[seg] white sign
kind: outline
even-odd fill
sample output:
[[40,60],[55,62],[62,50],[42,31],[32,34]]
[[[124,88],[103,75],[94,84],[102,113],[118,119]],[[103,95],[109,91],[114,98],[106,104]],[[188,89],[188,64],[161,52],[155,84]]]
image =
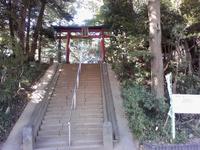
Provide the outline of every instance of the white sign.
[[172,120],[172,134],[173,140],[175,137],[175,113],[193,114],[200,114],[200,95],[182,94],[173,94],[172,91],[172,75],[171,73],[164,76],[166,77],[167,85],[168,90],[170,99],[170,108],[169,113],[168,113]]
[[200,95],[178,94],[172,94],[173,103],[173,107],[174,113],[180,113],[193,114],[198,113],[196,114],[200,113]]

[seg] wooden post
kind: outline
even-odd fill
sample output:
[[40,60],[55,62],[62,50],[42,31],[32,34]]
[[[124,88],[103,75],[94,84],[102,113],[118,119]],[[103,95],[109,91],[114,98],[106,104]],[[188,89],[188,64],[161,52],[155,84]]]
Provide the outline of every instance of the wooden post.
[[69,63],[70,52],[70,48],[69,44],[70,44],[71,33],[69,31],[67,34],[66,48],[66,64],[67,62],[69,65],[70,61]]

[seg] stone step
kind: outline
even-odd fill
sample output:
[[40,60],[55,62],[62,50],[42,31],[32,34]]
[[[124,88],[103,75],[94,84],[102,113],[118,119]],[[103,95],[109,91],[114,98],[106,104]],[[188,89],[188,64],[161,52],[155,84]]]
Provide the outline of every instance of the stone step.
[[[86,116],[91,117],[100,117],[101,116],[102,118],[103,114],[102,112],[95,112],[91,113],[85,112],[81,111],[83,112],[74,112],[72,115],[72,117],[88,117]],[[57,115],[59,114],[54,114],[48,115],[47,113],[44,117],[44,119],[53,119],[51,118],[56,119],[58,119],[56,118],[60,119],[66,116],[66,117],[69,116],[69,112],[70,114],[69,110],[68,113],[62,114]]]
[[[102,105],[103,102],[98,101],[94,102],[96,101],[92,102],[94,101],[89,102],[85,101],[87,102],[83,101],[77,101],[76,104],[77,107],[80,107],[85,106],[83,107],[87,106],[89,108],[95,106],[93,107],[98,106],[102,106],[103,104]],[[49,104],[48,107],[49,109],[54,108],[70,108],[71,106],[71,102],[59,102],[61,103],[55,102],[53,102]]]
[[[92,125],[96,126],[94,125],[99,126],[100,126],[104,123],[102,122],[71,122],[73,126],[82,126],[80,125],[85,126],[94,126]],[[55,126],[56,127],[57,126],[62,127],[62,126],[67,124],[67,122],[61,123],[58,122],[53,124],[44,123],[40,126],[42,127],[43,126]]]
[[[64,117],[68,118],[69,114],[69,111],[68,113],[60,114],[52,113],[54,114],[49,114],[49,113],[45,115],[44,119],[53,118],[59,118],[59,119]],[[103,116],[103,113],[101,112],[93,112],[94,115],[88,115],[91,116],[101,116],[99,115]],[[87,111],[83,116],[85,116],[89,113]],[[72,113],[73,116],[71,117],[77,116],[73,114]],[[79,115],[81,113],[80,111]]]
[[[47,139],[49,140],[40,140],[36,142],[36,148],[48,147],[63,146],[68,146],[68,140],[66,139],[61,139],[63,140],[58,139],[58,140],[53,139],[53,140],[51,139]],[[101,140],[90,140],[82,139],[84,140],[79,140],[71,141],[71,145],[74,146],[94,145],[98,144],[97,145],[103,144],[103,141]]]
[[83,77],[81,75],[80,80],[80,84],[83,84],[87,83],[85,84],[90,83],[95,83],[93,82],[97,83],[100,83],[100,77],[95,77],[91,76]]
[[[103,114],[88,114],[90,115],[84,114],[74,114],[76,113],[72,114],[72,116],[73,120],[81,118],[85,118],[89,119],[96,118],[103,118]],[[69,116],[69,113],[68,115],[58,116],[60,117],[56,116],[49,116],[44,118],[45,121],[55,121],[53,120],[58,121],[59,121],[59,122],[63,120],[68,120]],[[65,119],[66,118],[68,119]]]
[[[60,114],[58,115],[63,114],[70,114],[67,112],[70,112],[70,108],[69,106],[67,107],[58,107],[48,108],[46,114],[50,115],[51,114]],[[71,111],[73,112],[73,113],[77,111],[78,112],[87,112],[89,113],[92,112],[90,113],[95,112],[102,112],[103,106],[94,106],[87,109],[86,109],[82,106],[76,106],[76,109]]]
[[[92,95],[93,97],[101,95],[101,89],[95,90],[94,92],[94,89],[87,89],[87,87],[83,87],[85,88],[80,90],[80,89],[77,90],[77,94],[78,96],[82,96],[86,95],[91,97]],[[69,90],[67,89],[63,91],[58,91],[51,96],[53,97],[58,96],[65,97],[67,97],[65,96],[69,97],[73,94],[72,89]]]
[[[101,101],[97,101],[93,102],[93,101],[88,102],[86,101],[87,102],[81,101],[77,101],[76,103],[77,107],[83,106],[87,106],[89,108],[95,106],[93,107],[98,106],[102,106],[103,105]],[[66,108],[70,108],[68,107],[72,104],[71,103],[63,102],[64,103],[60,103],[54,102],[56,103],[50,103],[48,106],[48,108],[61,108],[65,107]]]
[[[90,110],[94,110],[103,109],[103,105],[77,105],[76,108],[76,110],[86,110],[86,109]],[[47,110],[47,112],[54,111],[60,112],[61,110],[61,112],[64,111],[71,109],[70,108],[70,106],[66,107],[68,106],[65,106],[61,107],[51,107],[53,108],[49,107]]]
[[[79,83],[82,84],[94,83],[98,83],[99,84],[101,80],[100,77],[97,77],[93,78],[95,77],[91,77],[87,76],[89,77],[85,78],[80,77],[79,79]],[[66,78],[60,78],[57,83],[57,85],[61,85],[59,84],[64,85],[74,85],[76,80],[77,79],[73,77],[73,79],[71,76],[71,80],[67,80]]]
[[[100,128],[101,129],[103,125],[102,123],[89,123],[91,124],[87,123],[77,123],[75,124],[76,123],[72,124],[73,128]],[[44,124],[43,125],[42,124],[40,128],[41,130],[44,129],[48,129],[46,128],[51,129],[59,128],[63,127],[63,124]],[[67,127],[66,125],[65,127]]]
[[[72,110],[72,113],[79,114],[89,114],[87,115],[93,114],[91,115],[96,114],[102,114],[103,116],[103,109],[81,109],[79,110],[75,109],[77,110]],[[46,116],[48,117],[52,116],[52,117],[56,116],[59,117],[64,115],[68,115],[70,113],[70,109],[62,111],[56,111],[56,109],[54,109],[55,111],[46,112]]]
[[[104,132],[102,130],[98,129],[91,129],[85,130],[78,129],[74,130],[71,130],[71,134],[75,137],[88,136],[96,135],[100,135]],[[38,133],[38,137],[48,136],[63,135],[68,135],[68,129],[66,128],[60,128],[59,130],[59,128],[56,130],[40,130]]]
[[[82,89],[79,88],[77,92],[78,93],[84,94],[86,93],[87,95],[91,93],[94,93],[94,92],[90,92],[90,91],[94,91],[95,88],[95,92],[96,93],[101,93],[101,88],[99,87],[100,88],[93,87],[89,88],[86,86],[84,87],[82,87]],[[72,93],[72,88],[68,89],[70,88],[66,88],[66,90],[61,91],[59,90],[53,93],[52,97],[57,96],[55,95],[59,96],[63,96],[61,97],[66,96],[64,97],[71,95]],[[80,92],[81,89],[82,92],[83,93]]]
[[[98,97],[99,98],[93,98],[87,99],[89,98],[85,99],[87,98],[81,98],[77,99],[77,102],[84,103],[102,103],[102,99]],[[66,97],[61,98],[63,97],[59,97],[57,98],[53,98],[50,102],[50,104],[61,104],[59,103],[63,104],[67,104],[65,103],[69,104],[71,103],[68,103],[72,101],[68,99],[66,99]]]
[[[89,94],[93,95],[97,95],[101,94],[101,90],[99,89],[100,90],[94,89],[92,89],[88,90],[87,87],[83,87],[80,91],[80,89],[77,89],[77,95],[89,95]],[[67,93],[68,94],[72,93],[73,88],[69,89],[66,89],[54,91],[55,94],[57,95],[61,95],[65,94],[67,97]]]
[[[65,110],[61,111],[60,109],[52,109],[54,110],[47,111],[46,114],[47,116],[56,115],[57,116],[58,115],[59,116],[67,114],[69,114],[70,110],[70,109]],[[82,109],[76,110],[78,109],[74,110],[78,113],[103,113],[103,109],[102,108],[94,109],[96,108],[92,109],[94,108],[90,109]]]
[[[56,106],[54,107],[61,106],[65,106],[69,107],[71,104],[72,100],[68,100],[58,99],[55,100],[55,99],[51,101],[50,100],[49,106],[51,107]],[[79,105],[85,104],[83,105],[87,104],[86,105],[88,104],[88,106],[93,105],[97,104],[95,105],[101,105],[103,103],[101,99],[100,101],[99,97],[98,99],[86,100],[84,98],[80,100],[79,98],[76,102],[78,106]]]
[[[103,105],[101,104],[96,105],[98,104],[83,104],[79,105],[81,104],[76,104],[76,109],[74,110],[86,110],[84,109],[92,110],[96,110],[104,108],[103,107]],[[67,107],[66,104],[63,104],[63,106],[55,105],[57,106],[49,106],[47,110],[47,112],[50,111],[54,110],[65,111],[70,110],[71,105],[70,103]]]
[[[101,137],[103,132],[103,129],[97,129],[99,128],[95,129],[96,128],[92,129],[88,130],[89,129],[85,130],[82,130],[74,129],[75,128],[71,129],[71,134],[73,138],[79,138],[84,139],[84,137],[97,137],[98,134],[98,137]],[[38,132],[38,136],[36,137],[50,137],[48,138],[55,137],[64,136],[68,136],[69,131],[68,130],[67,126],[62,128],[63,127],[56,129],[58,130],[53,130],[47,129],[43,130],[42,128],[42,130]]]
[[[72,146],[71,145],[70,150],[103,150],[104,149],[102,145],[102,144],[98,145],[94,145],[80,146]],[[60,147],[56,146],[58,147],[51,147],[39,148],[33,149],[36,150],[68,150],[70,149],[66,146],[58,146]]]
[[[87,95],[81,97],[77,95],[77,100],[76,98],[77,102],[102,102],[102,96],[96,97],[87,96]],[[62,95],[64,96],[59,96],[57,95],[53,97],[50,101],[50,103],[56,103],[54,102],[59,103],[66,102],[64,103],[68,102],[71,102],[72,95],[68,96],[66,96]]]
[[[89,97],[91,98],[85,97],[77,97],[77,102],[102,102],[102,101],[101,97]],[[66,103],[64,104],[71,102],[72,100],[71,101],[71,96],[69,97],[62,97],[52,98],[50,102],[50,104],[53,103],[59,103],[57,104],[62,103]]]
[[[97,116],[93,117],[94,116],[89,117],[91,116],[85,117],[72,117],[71,121],[74,122],[102,122],[103,120],[103,114],[102,116],[98,116],[97,118]],[[65,122],[64,123],[68,121],[69,120],[69,116],[68,118],[67,116],[62,118],[61,119],[57,118],[56,119],[52,118],[45,119],[41,122],[44,123],[53,123],[51,124],[56,123],[61,123]]]
[[[92,119],[88,120],[90,119],[85,120],[87,119],[83,120],[84,119],[78,120],[71,120],[71,124],[73,125],[74,124],[81,124],[82,123],[83,124],[85,122],[90,123],[94,123],[92,122],[99,123],[97,124],[103,123],[103,118],[99,118],[95,119],[94,118]],[[53,120],[47,121],[43,120],[42,125],[43,127],[43,125],[46,126],[50,124],[53,125],[58,126],[56,125],[60,126],[59,125],[63,126],[61,125],[66,125],[68,121],[68,119],[66,119],[62,120],[58,121],[60,120],[55,121],[57,120]]]
[[[54,115],[61,115],[59,116],[63,115],[62,116],[66,114],[69,114],[69,110],[71,109],[66,109],[68,110],[64,109],[62,110],[54,108],[55,109],[48,110],[46,113],[47,117],[49,114],[49,116]],[[76,111],[81,113],[82,112],[90,113],[103,112],[103,109],[101,108],[96,109],[92,108],[90,109],[85,109],[77,110],[76,108]]]
[[[97,138],[97,136],[100,140],[103,136],[103,132],[97,132],[99,133],[87,134],[73,133],[73,136],[71,137],[73,140],[77,138],[82,139],[84,139],[84,137],[93,138]],[[62,133],[52,134],[41,134],[38,136],[36,137],[39,138],[58,138],[62,137],[66,139],[68,139],[68,137],[69,135],[65,133],[61,132]]]
[[[76,110],[80,110],[83,109],[83,111],[86,106],[88,109],[94,108],[93,109],[103,108],[102,107],[103,104],[101,103],[97,104],[99,103],[82,103],[76,102]],[[48,108],[48,110],[60,109],[61,110],[66,110],[70,109],[71,105],[71,104],[62,103],[60,104],[50,104]]]
[[[95,140],[100,140],[104,137],[103,136],[102,134],[96,134],[92,135],[81,135],[77,136],[71,135],[71,140],[73,141],[85,139],[83,140],[92,140],[97,139]],[[36,138],[36,142],[39,141],[43,140],[47,141],[48,140],[53,140],[51,141],[56,140],[61,140],[65,139],[63,140],[68,140],[69,136],[70,135],[57,135],[49,136],[51,135],[48,135],[44,136],[39,136]]]

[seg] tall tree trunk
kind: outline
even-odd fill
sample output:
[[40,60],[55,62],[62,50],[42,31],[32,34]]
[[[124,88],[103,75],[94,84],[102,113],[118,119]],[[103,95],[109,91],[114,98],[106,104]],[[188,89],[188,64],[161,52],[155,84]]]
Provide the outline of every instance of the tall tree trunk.
[[39,41],[38,50],[38,61],[41,62],[41,56],[42,42],[42,35],[40,33],[39,37]]
[[172,89],[173,93],[176,94],[177,93],[176,89],[177,89],[178,75],[179,68],[180,64],[179,66],[180,63],[181,53],[180,40],[177,40],[175,44],[176,46],[176,54],[178,55],[175,55],[176,62],[176,66],[174,78],[174,81]]
[[12,15],[13,13],[12,0],[9,0],[8,5],[8,10],[10,10],[9,21],[9,27],[11,39],[14,39],[14,28],[13,19]]
[[161,34],[160,15],[160,0],[149,0],[148,7],[149,25],[149,40],[150,48],[152,56],[151,65],[151,69],[152,87],[152,92],[154,92],[157,98],[165,97],[164,96],[164,87],[163,68],[163,61],[161,47]]
[[200,78],[200,49],[198,49],[198,75]]
[[27,6],[22,3],[21,5],[20,12],[20,18],[18,24],[18,35],[20,42],[20,46],[24,54],[25,52],[25,23],[27,11]]
[[193,71],[192,64],[192,58],[188,44],[187,40],[185,40],[184,43],[184,47],[186,54],[186,60],[188,72],[189,75],[192,75]]
[[46,2],[46,0],[42,0],[41,3],[41,7],[38,18],[34,33],[33,34],[33,40],[31,46],[31,52],[29,54],[29,61],[34,61],[34,58],[35,52],[37,48],[37,44],[39,33],[42,27],[42,24],[44,13]]
[[29,54],[30,46],[29,47],[30,42],[30,29],[31,15],[31,7],[29,3],[28,14],[28,18],[27,27],[26,32],[27,30],[26,35],[26,52],[25,50],[27,56]]

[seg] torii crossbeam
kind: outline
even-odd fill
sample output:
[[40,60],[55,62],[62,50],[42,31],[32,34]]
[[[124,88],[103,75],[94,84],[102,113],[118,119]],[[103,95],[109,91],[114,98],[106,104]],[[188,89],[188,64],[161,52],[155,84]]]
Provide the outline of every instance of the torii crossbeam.
[[[104,61],[105,59],[105,55],[106,51],[105,46],[104,40],[105,42],[105,38],[109,38],[111,36],[107,33],[110,31],[110,27],[104,25],[102,26],[84,26],[80,27],[76,26],[53,26],[53,27],[56,32],[56,38],[59,39],[59,43],[58,47],[60,52],[61,50],[61,39],[66,39],[66,63],[70,63],[69,59],[70,53],[70,48],[69,43],[70,45],[70,39],[76,39],[93,38],[98,38],[101,40],[100,45],[100,51],[101,61]],[[58,55],[58,61],[61,62],[61,55]],[[60,34],[62,33],[67,33],[64,35]]]

